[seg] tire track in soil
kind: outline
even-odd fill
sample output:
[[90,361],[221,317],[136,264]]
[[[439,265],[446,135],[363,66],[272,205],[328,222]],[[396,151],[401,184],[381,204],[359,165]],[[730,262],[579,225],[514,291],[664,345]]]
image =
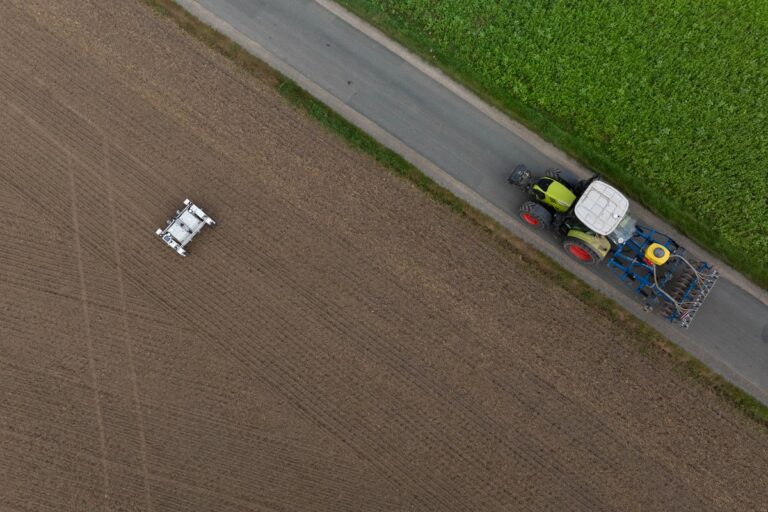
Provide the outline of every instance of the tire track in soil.
[[104,422],[102,414],[94,357],[93,339],[91,338],[89,307],[87,303],[87,293],[85,285],[85,273],[83,267],[77,203],[77,195],[75,187],[75,179],[72,161],[68,159],[69,181],[70,189],[72,225],[74,233],[74,248],[76,256],[82,304],[84,335],[87,347],[89,367],[96,419],[98,430],[101,453],[101,466],[102,470],[104,498],[108,497],[110,488],[106,460],[106,442],[104,430]]
[[[66,444],[62,444],[58,441],[50,439],[43,440],[37,432],[22,433],[17,430],[10,431],[5,429],[0,429],[0,432],[6,432],[33,442],[47,446],[49,450],[54,448],[66,450],[70,454],[77,454],[78,456],[87,458],[95,464],[99,463],[99,458],[98,453],[90,453],[71,448]],[[33,368],[16,368],[16,372],[6,377],[17,380],[20,378],[26,382],[24,371],[31,371],[34,373],[41,373]],[[38,400],[40,395],[30,391],[28,400],[24,400],[25,403],[30,403]],[[80,382],[69,380],[65,377],[58,376],[58,377],[87,391],[89,389],[85,387]],[[167,405],[151,403],[147,405],[156,410],[161,411],[167,409]],[[202,416],[199,417],[208,423],[214,418],[207,418]],[[120,464],[109,460],[110,467]],[[37,381],[32,379],[29,383],[34,387]],[[61,459],[69,459],[72,457],[68,455]],[[136,471],[136,476],[140,475],[141,471]],[[123,465],[124,470],[131,467]],[[103,393],[103,396],[108,396],[110,393]],[[272,439],[273,443],[275,441],[279,442],[279,439]],[[179,410],[178,412],[185,414],[185,411]],[[181,481],[176,482],[181,485]],[[5,407],[4,410],[9,411]],[[318,462],[321,460],[317,458]],[[160,478],[156,476],[153,478]]]
[[[0,431],[0,439],[5,433],[13,437],[15,445],[29,445],[42,446],[50,453],[60,452],[61,457],[50,459],[51,468],[59,470],[61,474],[68,475],[67,465],[64,461],[70,461],[78,458],[88,461],[94,465],[98,466],[100,462],[98,456],[93,457],[88,454],[52,442],[48,442],[39,438],[4,432]],[[212,502],[218,504],[217,510],[245,510],[254,511],[253,504],[247,501],[234,499],[230,496],[199,487],[186,485],[180,481],[153,476],[157,481],[170,486],[182,487],[186,493],[201,495],[211,498]],[[18,457],[11,459],[16,463],[29,463],[28,452],[19,450]],[[62,503],[51,500],[47,508],[49,510],[60,512]],[[136,472],[135,477],[137,481],[136,487],[143,487],[140,474]],[[190,510],[194,508],[196,501],[188,500],[188,506],[182,510]],[[25,473],[17,471],[18,477],[23,478],[27,477]],[[14,469],[17,464],[9,465],[9,469]],[[110,466],[118,466],[113,462],[109,462]],[[0,505],[2,502],[4,496],[0,495]],[[269,508],[268,510],[281,510],[279,509]],[[173,504],[177,506],[181,503],[177,502]],[[259,504],[263,508],[267,504]],[[223,509],[222,506],[233,507]],[[79,480],[72,480],[79,483]],[[260,511],[265,509],[259,508]]]
[[139,395],[138,384],[134,362],[135,358],[133,344],[129,331],[127,319],[127,307],[121,262],[115,208],[114,204],[109,145],[105,138],[101,138],[104,149],[104,168],[106,180],[107,195],[114,253],[114,258],[120,301],[123,335],[128,356],[128,362],[135,413],[137,418],[140,443],[145,502],[147,511],[152,511],[146,443],[145,422]]
[[[129,253],[123,262],[125,281],[156,300],[167,314],[179,314],[207,337],[213,339],[225,350],[244,363],[244,368],[264,372],[260,379],[279,389],[312,418],[357,451],[366,460],[382,456],[383,473],[405,470],[399,480],[416,480],[425,478],[419,468],[401,461],[386,461],[385,445],[379,439],[354,436],[355,431],[375,435],[375,429],[363,419],[345,415],[338,402],[311,387],[312,383],[325,383],[332,389],[350,381],[342,378],[345,370],[351,371],[343,353],[334,360],[330,338],[335,336],[350,343],[366,361],[374,361],[379,365],[370,376],[384,376],[385,380],[406,378],[408,387],[399,390],[413,396],[426,396],[432,405],[445,393],[455,394],[459,422],[452,433],[476,435],[481,427],[485,436],[495,440],[489,446],[513,442],[503,436],[506,426],[492,417],[485,418],[484,410],[454,389],[455,384],[434,373],[435,368],[419,368],[419,353],[407,350],[409,341],[425,339],[432,345],[439,338],[430,336],[430,328],[440,322],[475,340],[479,337],[476,325],[456,320],[448,314],[437,314],[433,323],[427,322],[428,327],[416,323],[407,310],[394,304],[380,304],[378,298],[366,294],[365,289],[379,285],[383,296],[396,297],[415,308],[427,308],[426,299],[419,300],[417,289],[392,278],[392,264],[384,259],[374,260],[374,265],[364,265],[367,254],[362,254],[349,233],[328,230],[331,220],[324,223],[314,222],[309,210],[301,208],[281,216],[283,208],[299,206],[295,198],[283,194],[274,199],[258,194],[255,208],[241,215],[241,222],[233,214],[244,193],[223,180],[215,182],[211,197],[226,196],[228,200],[217,200],[228,221],[205,236],[211,243],[194,248],[197,259],[186,267],[201,278],[193,290],[224,298],[214,304],[213,319],[192,318],[187,312],[187,306],[199,307],[206,304],[198,300],[179,301],[176,294],[181,290],[173,278],[181,275],[177,261],[146,254]],[[442,451],[438,460],[458,460],[473,479],[476,493],[498,480],[483,478],[479,465],[483,458],[464,447],[457,451],[441,445],[441,439],[433,437],[424,419],[406,415],[396,419],[398,429],[420,431],[419,439]],[[293,267],[285,262],[286,253],[272,248],[278,245],[286,246],[286,233],[293,233],[296,238],[312,238],[315,232],[330,235],[321,247],[328,251],[327,258],[314,265],[292,258]],[[531,469],[559,463],[555,454],[536,455],[536,444],[522,423],[513,427],[519,429],[514,449],[532,453]],[[364,410],[363,404],[370,402],[367,410],[385,416],[389,410],[377,400],[377,388],[358,385],[346,394],[355,399],[354,410]],[[264,216],[283,226],[282,230],[273,230],[262,224],[255,231],[265,245],[237,243],[231,234]],[[168,179],[168,163],[156,170],[163,186],[155,186],[149,197],[135,203],[135,208],[146,207],[165,196],[178,195],[178,188]],[[496,388],[518,389],[524,381],[538,377],[534,367],[504,367],[524,374],[517,378],[493,383]],[[123,131],[121,140],[137,140],[149,148],[160,147],[132,137],[134,132],[142,129],[141,116],[147,114],[138,109],[128,125],[118,127],[115,132]],[[240,290],[242,296],[266,300],[252,317],[231,292]],[[577,411],[581,405],[563,396],[537,409],[549,415],[565,404]],[[449,495],[457,490],[449,488],[444,478],[438,486],[423,482],[421,490],[429,494]],[[502,400],[508,408],[512,402],[529,413],[536,403],[531,395]],[[172,151],[188,151],[195,154],[182,139],[190,135],[174,135],[164,142],[171,143]],[[137,165],[144,187],[152,188],[151,164]],[[138,231],[155,222],[146,215],[138,214],[128,226]],[[111,255],[97,247],[87,247],[82,253],[107,262]],[[319,279],[316,274],[320,269],[331,270],[332,277],[342,283],[328,289],[328,279]],[[306,317],[289,326],[282,325],[291,310],[304,312]],[[141,153],[146,161],[165,161],[159,148]],[[590,496],[576,494],[584,507],[601,508]],[[594,436],[594,425],[587,425],[572,440]],[[542,376],[538,383],[550,396],[557,391]],[[436,415],[445,417],[454,404],[446,400]],[[251,186],[264,184],[270,177],[258,176],[245,182]],[[168,127],[157,121],[147,133],[153,135]],[[97,229],[90,229],[83,238],[104,239]],[[312,382],[295,368],[286,366],[290,361],[311,374]],[[353,269],[331,265],[326,259],[337,258]],[[141,246],[141,239],[136,237],[126,241],[127,248]],[[97,216],[99,207],[82,211],[84,216]],[[377,280],[371,274],[388,272],[389,280]],[[98,185],[84,183],[84,193],[92,193]],[[539,479],[538,486],[554,486],[553,480]],[[441,504],[446,510],[457,504],[446,498]],[[498,504],[509,503],[509,496],[495,496]],[[126,158],[134,159],[136,153],[126,145]],[[295,165],[303,165],[309,158],[305,156],[295,159]],[[244,168],[224,159],[239,173],[245,172]],[[358,316],[347,315],[348,308],[359,308]],[[367,308],[379,305],[377,313],[364,314]],[[106,294],[110,288],[103,282],[97,290]],[[137,186],[131,180],[121,183],[126,189]],[[322,379],[322,373],[331,371],[334,380]],[[308,249],[300,244],[290,247],[293,252]],[[67,135],[67,140],[77,142],[82,136]],[[382,337],[394,345],[385,346],[378,342]],[[114,199],[124,201],[126,196],[116,193]],[[337,409],[325,412],[322,403]],[[563,466],[553,470],[562,478]],[[583,413],[578,422],[590,423]],[[289,144],[273,145],[289,151]],[[355,370],[362,376],[363,370],[360,362]],[[316,333],[313,339],[305,339],[306,333]],[[553,419],[549,422],[557,430],[558,422]],[[213,147],[204,147],[201,151],[210,153]],[[244,318],[243,325],[230,325]],[[386,323],[397,324],[397,329],[388,327]],[[83,167],[90,157],[87,149]],[[604,457],[608,458],[615,453],[609,450]],[[451,355],[462,356],[455,348]],[[573,475],[566,478],[573,486]],[[423,502],[424,508],[435,504]],[[293,352],[307,355],[298,358]],[[216,160],[210,154],[205,160]],[[490,378],[481,382],[488,385]]]
[[[42,132],[47,136],[50,137],[54,137],[54,135],[49,132],[46,131],[48,130],[39,130]],[[25,116],[29,122],[30,118],[27,116]],[[89,235],[93,235],[93,233],[89,233]],[[446,506],[448,505],[447,501],[446,503],[445,502]],[[20,114],[23,112],[19,111]],[[171,311],[172,310],[169,310],[169,314]],[[33,123],[35,122],[33,121],[32,121]]]

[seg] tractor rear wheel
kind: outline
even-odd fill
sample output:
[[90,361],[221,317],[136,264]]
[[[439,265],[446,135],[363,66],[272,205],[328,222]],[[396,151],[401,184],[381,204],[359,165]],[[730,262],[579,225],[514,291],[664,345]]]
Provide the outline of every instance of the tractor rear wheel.
[[584,264],[589,265],[595,264],[601,260],[600,255],[585,242],[579,238],[571,237],[567,237],[563,244],[563,248],[571,257]]
[[534,229],[541,230],[550,227],[552,220],[552,214],[545,208],[541,205],[535,202],[529,201],[520,206],[519,213],[520,218],[530,227]]
[[562,183],[572,190],[575,190],[579,183],[579,179],[574,174],[567,170],[563,169],[554,168],[550,168],[545,172],[545,176],[550,177]]

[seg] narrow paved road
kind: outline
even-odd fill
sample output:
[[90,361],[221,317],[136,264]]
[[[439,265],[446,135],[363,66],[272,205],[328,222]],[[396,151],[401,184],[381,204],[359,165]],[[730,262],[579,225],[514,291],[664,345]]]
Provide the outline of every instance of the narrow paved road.
[[[530,233],[516,219],[515,213],[524,195],[506,184],[505,178],[516,163],[525,163],[535,171],[566,166],[583,175],[587,172],[548,144],[479,101],[470,94],[328,0],[177,0],[181,5],[299,83],[316,96],[416,164],[431,177],[492,216],[521,237],[562,262],[564,266],[616,300],[730,380],[768,404],[768,304],[767,295],[727,268],[690,329],[684,330],[663,321],[660,317],[645,313],[604,266],[591,271],[567,260],[554,237]],[[663,228],[663,223],[635,204],[631,209],[644,223]],[[693,244],[677,237],[689,250]],[[703,259],[714,260],[697,251]]]

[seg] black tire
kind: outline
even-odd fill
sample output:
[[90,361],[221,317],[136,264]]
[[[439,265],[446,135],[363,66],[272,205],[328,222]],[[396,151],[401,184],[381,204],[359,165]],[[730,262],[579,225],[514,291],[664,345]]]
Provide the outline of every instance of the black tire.
[[519,212],[519,216],[524,223],[533,229],[540,230],[547,229],[551,226],[552,218],[552,214],[545,208],[541,205],[535,202],[529,201],[520,206]]
[[568,170],[555,168],[551,168],[546,171],[545,175],[558,181],[562,183],[572,190],[575,190],[579,185],[580,179]]
[[574,237],[567,237],[563,243],[563,248],[570,257],[579,262],[585,265],[595,265],[602,259],[599,254],[582,240]]

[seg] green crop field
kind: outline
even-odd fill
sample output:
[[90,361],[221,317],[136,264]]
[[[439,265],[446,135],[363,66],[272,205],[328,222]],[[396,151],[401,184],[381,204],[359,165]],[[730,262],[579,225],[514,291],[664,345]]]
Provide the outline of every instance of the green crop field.
[[585,0],[343,0],[339,1],[439,65],[589,165],[761,284],[768,287],[768,3],[764,0],[632,0],[625,2]]

